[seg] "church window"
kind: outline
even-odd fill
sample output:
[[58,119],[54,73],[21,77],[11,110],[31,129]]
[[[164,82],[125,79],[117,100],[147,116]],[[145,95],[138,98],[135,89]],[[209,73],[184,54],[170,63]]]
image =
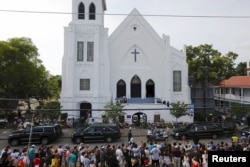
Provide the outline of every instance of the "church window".
[[77,44],[77,61],[83,61],[84,47],[84,43],[82,41],[78,41]]
[[176,92],[180,92],[181,90],[181,71],[173,71],[173,91]]
[[78,19],[85,19],[85,8],[83,3],[82,2],[79,4],[78,11]]
[[92,2],[89,7],[89,20],[95,20],[96,14],[96,9],[94,4]]
[[126,97],[126,84],[124,80],[119,80],[117,84],[117,98]]
[[94,53],[94,42],[87,42],[87,61],[93,61]]
[[80,90],[90,90],[90,79],[80,79]]
[[155,85],[153,81],[153,79],[152,81],[151,79],[147,81],[146,84],[146,97],[155,97]]

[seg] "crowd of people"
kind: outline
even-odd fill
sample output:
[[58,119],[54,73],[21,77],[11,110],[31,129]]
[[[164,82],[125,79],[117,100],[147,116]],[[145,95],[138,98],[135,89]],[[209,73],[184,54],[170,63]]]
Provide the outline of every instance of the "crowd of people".
[[107,144],[105,145],[91,147],[87,144],[81,143],[72,147],[68,145],[60,145],[56,146],[52,145],[46,146],[42,145],[38,146],[33,145],[29,147],[24,146],[22,150],[13,148],[13,149],[7,146],[1,151],[1,167],[147,167],[151,166],[160,167],[208,167],[208,151],[250,151],[250,143],[249,139],[237,138],[237,136],[232,136],[232,143],[224,143],[222,140],[219,144],[212,141],[204,144],[196,140],[194,141],[181,141],[170,143],[144,142],[146,141],[135,142],[132,136],[130,128],[128,135],[128,143],[122,143],[118,145]]

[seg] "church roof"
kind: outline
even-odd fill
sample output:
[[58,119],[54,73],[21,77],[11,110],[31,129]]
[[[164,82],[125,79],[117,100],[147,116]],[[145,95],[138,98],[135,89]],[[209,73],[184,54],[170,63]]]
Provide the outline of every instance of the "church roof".
[[222,81],[219,83],[220,84],[216,86],[220,87],[228,87],[243,88],[250,88],[250,76],[234,76],[230,78]]
[[126,28],[130,27],[134,27],[136,29],[140,28],[145,30],[148,33],[146,34],[151,34],[152,38],[157,39],[155,40],[161,41],[161,39],[159,35],[149,23],[143,16],[135,7],[125,18],[118,26],[114,31],[109,37],[110,39],[110,43],[122,33],[124,32]]

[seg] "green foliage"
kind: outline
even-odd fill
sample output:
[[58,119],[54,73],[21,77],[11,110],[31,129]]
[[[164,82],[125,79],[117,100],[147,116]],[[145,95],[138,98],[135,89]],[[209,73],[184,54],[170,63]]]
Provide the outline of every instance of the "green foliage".
[[45,103],[42,107],[41,105],[42,110],[38,110],[38,114],[40,118],[45,119],[50,119],[52,122],[55,118],[57,120],[61,114],[60,110],[61,108],[60,103],[56,101],[51,101],[53,102],[49,102]]
[[241,117],[246,116],[249,111],[250,113],[250,105],[248,105],[237,103],[231,103],[231,106],[228,111],[229,111],[229,113],[233,116]]
[[222,79],[231,77],[231,76],[235,74],[235,67],[234,69],[235,63],[233,62],[237,59],[238,55],[236,53],[230,52],[229,52],[223,56],[218,50],[213,49],[212,45],[205,44],[196,47],[188,46],[187,49],[187,60],[189,67],[189,75],[193,76],[196,83],[201,83],[203,86],[207,83],[214,83],[218,81],[218,78]]
[[236,70],[236,75],[241,76],[246,76],[247,74],[247,69],[246,71],[247,65],[247,63],[245,62],[241,62],[237,65]]
[[115,122],[116,118],[120,118],[118,117],[122,115],[122,110],[124,107],[125,106],[121,103],[112,103],[112,102],[104,106],[105,110],[104,118],[104,122],[108,122],[109,118],[110,119],[114,120],[112,121]]
[[61,120],[67,121],[66,120],[68,116],[68,113],[61,113]]
[[211,84],[218,83],[222,80],[230,77],[236,73],[235,71],[236,71],[234,67],[235,65],[234,61],[237,59],[238,55],[232,52],[229,52],[223,56],[218,50],[213,49],[213,45],[203,44],[205,45],[195,46],[197,47],[188,46],[186,50],[187,52],[187,62],[189,66],[189,76],[192,76],[194,84],[200,83],[202,89],[203,101],[203,105],[205,108],[206,104],[206,89],[208,84]]
[[[38,48],[34,45],[31,39],[22,37],[24,38],[13,38],[6,41],[0,41],[0,76],[1,80],[0,85],[0,97],[8,99],[28,99],[32,97],[39,97],[40,99],[57,98],[59,97],[60,87],[58,83],[58,78],[50,76],[48,72],[42,64],[42,62],[39,58]],[[0,108],[10,108],[15,109],[18,101],[0,101]]]
[[172,115],[176,118],[176,123],[178,119],[179,118],[187,114],[188,105],[183,102],[178,101],[175,103],[171,103],[170,106],[171,106],[170,113]]

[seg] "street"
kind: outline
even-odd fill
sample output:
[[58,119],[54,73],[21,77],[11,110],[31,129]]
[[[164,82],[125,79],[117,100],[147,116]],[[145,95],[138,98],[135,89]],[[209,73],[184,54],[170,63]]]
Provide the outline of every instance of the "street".
[[[62,137],[51,143],[52,144],[56,147],[60,145],[61,145],[65,146],[66,144],[72,147],[78,144],[76,144],[71,141],[70,136],[72,132],[73,129],[63,129],[63,131],[64,133]],[[132,130],[132,134],[135,142],[139,144],[142,142],[147,142],[147,140],[146,136],[147,130],[145,129],[139,129],[133,128]],[[222,141],[229,144],[231,143],[231,136],[227,137],[228,136],[222,136],[215,140],[211,139],[200,139],[200,142],[206,144],[211,142],[212,141],[216,144],[221,142]],[[8,129],[1,129],[0,134],[1,132],[0,149],[2,150],[8,143],[7,139],[10,132]],[[110,144],[113,145],[119,145],[123,143],[126,145],[128,142],[127,134],[128,130],[129,129],[121,129],[122,137],[118,140],[115,141]],[[93,148],[96,146],[100,147],[100,146],[108,144],[106,142],[90,143],[85,142],[92,148]],[[181,142],[181,140],[177,140],[172,138],[172,136],[168,136],[170,137],[166,140],[167,143],[171,143],[172,144],[175,142]],[[21,149],[26,145],[21,145],[17,147],[14,147]],[[164,143],[164,141],[158,141],[158,143]],[[35,145],[39,146],[40,145],[39,143],[35,144]],[[190,142],[192,142],[192,139],[190,139]],[[14,148],[12,147],[11,147],[12,149]]]

